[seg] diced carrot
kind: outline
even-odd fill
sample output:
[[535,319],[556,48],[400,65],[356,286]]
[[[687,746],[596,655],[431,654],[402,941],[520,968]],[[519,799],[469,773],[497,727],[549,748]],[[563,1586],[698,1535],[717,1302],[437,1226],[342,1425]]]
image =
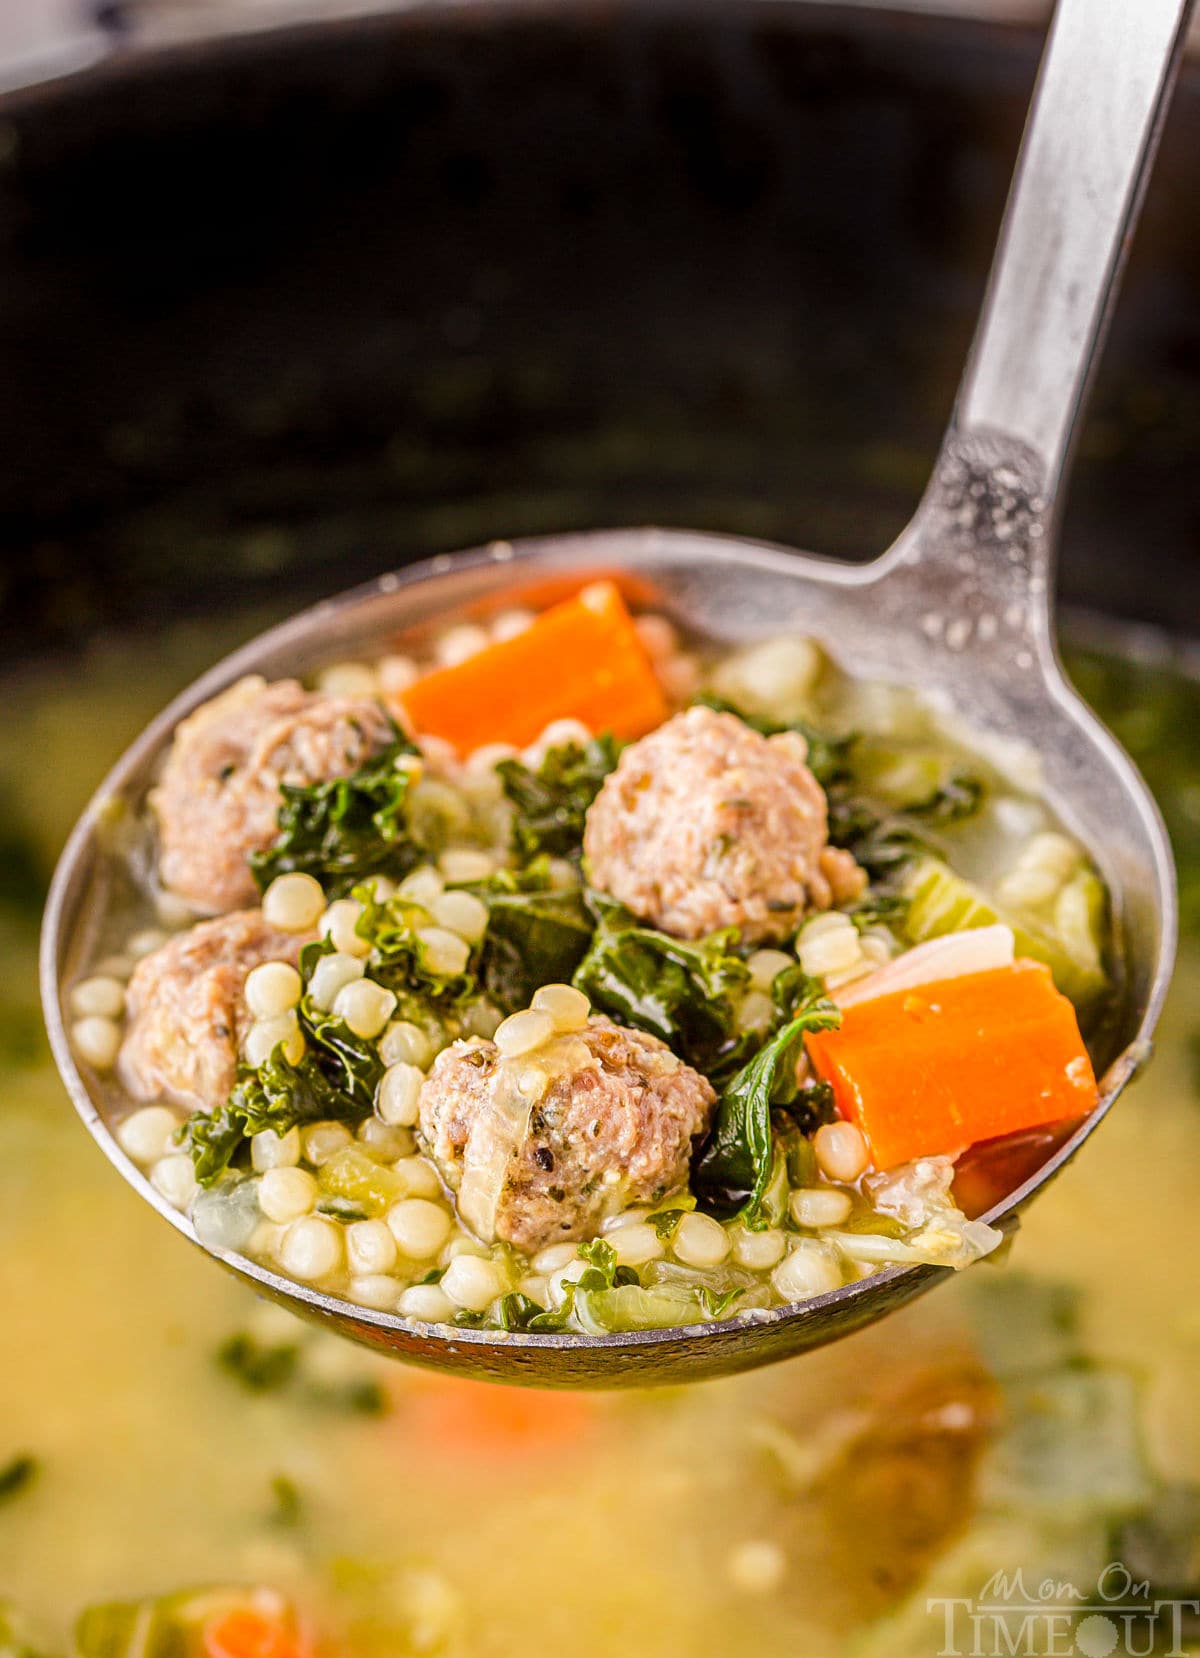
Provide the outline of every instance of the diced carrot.
[[205,1658],[310,1658],[308,1647],[281,1618],[272,1616],[251,1607],[240,1607],[222,1614],[205,1625],[202,1638]]
[[923,1155],[949,1154],[986,1139],[1087,1114],[1097,1103],[1097,1085],[1072,1004],[1055,987],[1048,967],[1021,959],[1014,964],[861,1001],[845,1009],[840,1028],[806,1037],[807,1052],[819,1077],[832,1085],[837,1109],[864,1132],[876,1168],[890,1168]]
[[542,613],[530,626],[513,638],[493,644],[456,666],[433,671],[416,681],[399,699],[416,732],[449,740],[463,754],[489,741],[524,746],[534,741],[553,719],[576,718],[595,732],[610,732],[620,738],[638,738],[661,722],[668,712],[665,699],[620,592],[612,581],[599,581]]
[[410,1402],[420,1440],[436,1447],[439,1454],[451,1454],[486,1460],[516,1456],[523,1458],[552,1453],[559,1454],[586,1439],[596,1423],[596,1402],[571,1393],[495,1385],[445,1377]]

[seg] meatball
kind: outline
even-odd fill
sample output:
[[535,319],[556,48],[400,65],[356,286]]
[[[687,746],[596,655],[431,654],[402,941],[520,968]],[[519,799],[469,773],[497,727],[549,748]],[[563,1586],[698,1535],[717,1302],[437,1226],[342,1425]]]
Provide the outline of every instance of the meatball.
[[536,1053],[505,1061],[492,1041],[458,1043],[440,1054],[420,1092],[419,1115],[421,1135],[457,1195],[462,1220],[488,1241],[498,1237],[529,1253],[551,1242],[594,1236],[605,1218],[631,1203],[656,1201],[685,1183],[694,1142],[707,1131],[717,1096],[706,1078],[680,1061],[659,1039],[594,1017],[580,1033],[558,1038]]
[[587,813],[583,847],[591,880],[642,918],[679,937],[696,938],[723,927],[738,927],[747,943],[777,939],[791,932],[806,913],[859,896],[867,879],[849,854],[827,846],[827,800],[807,764],[805,740],[796,732],[764,737],[734,715],[694,706],[626,749]]
[[179,725],[160,780],[150,799],[159,828],[159,868],[162,884],[205,913],[219,913],[255,902],[258,893],[246,859],[251,852],[266,848],[276,835],[281,783],[306,784],[351,773],[393,739],[393,727],[381,706],[368,697],[334,697],[308,692],[294,679],[272,683],[251,675],[198,709]]
[[240,1042],[250,1022],[242,991],[250,969],[267,960],[297,961],[304,938],[279,932],[268,926],[259,910],[246,910],[198,924],[140,960],[131,978],[127,996],[128,1025],[118,1060],[118,1075],[129,1092],[139,1099],[169,1099],[192,1109],[212,1110],[224,1103],[235,1081]]

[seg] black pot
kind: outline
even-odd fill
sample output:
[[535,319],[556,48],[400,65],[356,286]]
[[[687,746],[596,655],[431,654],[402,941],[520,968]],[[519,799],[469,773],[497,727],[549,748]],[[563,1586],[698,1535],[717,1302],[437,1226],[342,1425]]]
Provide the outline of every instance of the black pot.
[[[73,642],[102,625],[252,602],[281,610],[419,555],[506,534],[651,521],[747,533],[859,558],[884,547],[914,506],[930,466],[974,322],[1041,43],[1029,30],[815,5],[618,0],[582,7],[487,0],[165,51],[127,49],[86,74],[8,96],[0,112],[0,503],[8,546],[1,646],[8,655]],[[1123,615],[1183,625],[1200,619],[1200,503],[1195,456],[1200,439],[1200,77],[1187,72],[1179,90],[1083,442],[1067,517],[1062,582],[1068,598]]]

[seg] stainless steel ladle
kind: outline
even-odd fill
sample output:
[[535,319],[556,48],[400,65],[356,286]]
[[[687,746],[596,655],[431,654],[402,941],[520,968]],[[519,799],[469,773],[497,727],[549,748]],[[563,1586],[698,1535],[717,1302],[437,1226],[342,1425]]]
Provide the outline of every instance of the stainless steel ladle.
[[[597,571],[612,572],[699,634],[739,642],[788,630],[817,636],[854,675],[923,688],[983,732],[1032,745],[1041,758],[1047,800],[1093,852],[1111,889],[1122,984],[1097,1111],[985,1217],[1011,1229],[1020,1210],[1072,1157],[1146,1058],[1173,964],[1177,908],[1171,852],[1156,807],[1132,763],[1062,678],[1050,624],[1053,553],[1067,459],[1158,136],[1193,0],[1059,0],[974,348],[930,485],[913,520],[882,559],[854,568],[739,540],[651,530],[551,538],[431,560],[307,612],[255,640],[202,678],[153,723],[110,773],[69,840],[54,879],[45,920],[41,971],[45,1012],[57,1063],[84,1121],[117,1168],[178,1230],[195,1239],[189,1219],[172,1209],[118,1148],[105,1117],[116,1100],[107,1082],[78,1068],[65,1031],[61,986],[90,954],[117,876],[98,839],[112,797],[140,803],[179,719],[244,673],[301,674],[438,618],[496,607],[525,586],[570,588]],[[362,1308],[280,1277],[241,1256],[210,1250],[227,1267],[297,1313],[403,1359],[499,1381],[574,1387],[680,1382],[778,1360],[864,1326],[938,1281],[941,1268],[894,1269],[793,1307],[689,1328],[602,1337],[494,1333],[421,1324]]]

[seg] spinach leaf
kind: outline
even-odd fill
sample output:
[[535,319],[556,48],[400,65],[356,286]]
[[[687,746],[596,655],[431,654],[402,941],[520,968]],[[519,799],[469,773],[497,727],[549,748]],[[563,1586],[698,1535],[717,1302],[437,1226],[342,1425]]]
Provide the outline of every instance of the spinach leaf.
[[5,1464],[0,1464],[0,1503],[15,1497],[30,1487],[36,1477],[39,1465],[36,1459],[28,1454],[18,1454]]
[[746,1226],[760,1231],[766,1223],[762,1216],[762,1200],[772,1173],[774,1154],[771,1117],[772,1106],[791,1104],[797,1097],[795,1067],[805,1032],[837,1028],[841,1014],[813,981],[796,1017],[770,1038],[723,1090],[710,1139],[693,1170],[693,1185],[701,1201],[720,1214],[737,1210]]
[[858,739],[857,733],[836,736],[820,730],[801,720],[782,722],[748,713],[729,700],[710,693],[704,693],[695,700],[698,704],[720,712],[731,713],[754,730],[765,736],[772,736],[793,730],[804,738],[808,748],[807,765],[823,788],[827,789],[835,783],[846,779],[851,775],[850,758]]
[[329,898],[343,895],[370,874],[404,875],[420,861],[421,850],[409,836],[405,809],[410,782],[410,773],[397,767],[398,759],[420,752],[397,728],[394,740],[351,775],[306,785],[282,785],[277,837],[268,849],[250,854],[249,864],[261,892],[280,874],[297,871],[311,874],[321,882]]
[[524,860],[543,852],[560,857],[577,857],[581,849],[585,815],[607,775],[616,767],[619,750],[615,738],[606,734],[591,739],[586,745],[570,743],[549,749],[536,772],[515,760],[502,761],[497,768],[506,794],[516,809],[513,831],[513,847]]
[[750,982],[745,962],[735,953],[736,929],[727,929],[690,943],[641,925],[633,915],[614,900],[592,890],[586,900],[598,923],[590,947],[574,976],[574,984],[588,995],[594,1007],[620,1022],[661,1038],[683,1059],[715,1080],[736,1071],[757,1039],[738,1030],[736,1004]]
[[482,948],[480,978],[484,993],[506,1013],[528,1007],[535,990],[543,984],[570,982],[587,951],[592,935],[592,924],[578,891],[508,891],[495,889],[479,891],[490,912]]

